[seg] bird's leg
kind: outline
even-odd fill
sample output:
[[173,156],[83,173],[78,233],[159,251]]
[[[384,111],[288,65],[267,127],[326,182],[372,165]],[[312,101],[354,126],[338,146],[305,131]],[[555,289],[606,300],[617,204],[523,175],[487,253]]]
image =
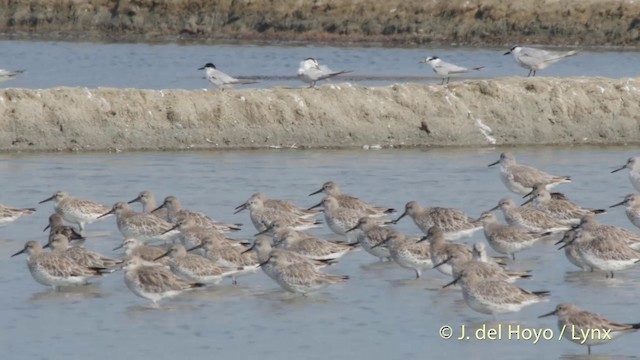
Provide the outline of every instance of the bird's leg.
[[530,77],[533,71],[534,70],[530,70],[527,76],[528,77]]
[[447,77],[446,80],[446,84],[449,84],[450,78],[451,77]]
[[515,260],[515,253],[512,253],[512,260],[516,261]]
[[533,76],[534,78],[536,74],[536,70],[533,70]]
[[441,84],[442,85],[444,85],[445,79],[446,78],[443,78]]

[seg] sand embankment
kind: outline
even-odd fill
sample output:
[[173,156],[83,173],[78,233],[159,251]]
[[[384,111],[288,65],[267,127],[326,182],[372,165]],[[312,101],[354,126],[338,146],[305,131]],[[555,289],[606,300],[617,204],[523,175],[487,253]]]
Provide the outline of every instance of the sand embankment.
[[360,147],[364,145],[401,146],[456,146],[498,144],[603,144],[640,143],[640,79],[570,78],[545,78],[541,77],[464,81],[445,86],[409,84],[375,88],[360,87],[345,83],[322,86],[318,89],[256,89],[216,91],[60,88],[42,90],[8,89],[0,91],[0,150],[19,151],[28,150],[116,150],[221,148],[316,147]]
[[0,0],[0,32],[6,37],[33,37],[50,39],[119,40],[170,40],[183,39],[200,41],[208,39],[225,38],[280,40],[300,40],[432,43],[503,46],[517,43],[554,45],[624,45],[637,46],[640,38],[640,2],[631,0],[430,0],[377,1],[371,0],[216,0],[178,0],[162,1],[140,0],[94,0],[80,1],[58,0]]

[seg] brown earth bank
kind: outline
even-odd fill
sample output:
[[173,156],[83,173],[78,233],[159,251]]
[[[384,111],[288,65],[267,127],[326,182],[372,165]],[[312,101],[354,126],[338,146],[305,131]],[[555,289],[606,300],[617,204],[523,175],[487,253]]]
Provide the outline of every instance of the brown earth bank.
[[542,78],[510,78],[457,82],[445,86],[409,84],[375,88],[355,86],[348,83],[324,85],[316,89],[288,89],[282,88],[215,91],[61,88],[41,90],[21,89],[0,89],[0,151],[50,151],[217,149],[257,148],[390,147],[462,146],[544,144],[609,144],[640,143],[640,79],[572,78]]
[[351,42],[355,41],[396,43],[480,45],[535,44],[583,46],[637,46],[640,35],[640,2],[632,0],[403,0],[388,1],[370,0],[89,0],[0,0],[0,32],[6,38],[23,38],[105,40],[180,40],[205,41],[215,39],[288,40],[306,41]]

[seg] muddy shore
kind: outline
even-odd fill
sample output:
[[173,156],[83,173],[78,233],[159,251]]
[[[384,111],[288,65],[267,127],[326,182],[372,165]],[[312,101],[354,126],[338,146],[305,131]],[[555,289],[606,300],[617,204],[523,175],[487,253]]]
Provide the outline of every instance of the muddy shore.
[[314,41],[340,43],[359,42],[397,44],[449,44],[485,46],[489,45],[504,46],[516,43],[573,46],[637,46],[640,38],[640,2],[629,0],[536,0],[520,1],[498,0],[414,0],[392,1],[352,0],[315,0],[311,1],[285,0],[274,1],[270,0],[180,0],[162,1],[140,0],[96,0],[80,1],[58,0],[17,0],[0,2],[0,35],[5,38],[33,38],[55,40],[67,40],[194,41],[201,42],[229,39],[276,41]]
[[40,90],[22,89],[0,89],[0,151],[66,151],[172,149],[198,149],[364,147],[457,146],[547,144],[609,144],[640,143],[640,79],[572,78],[542,78],[508,78],[459,82],[446,86],[409,84],[370,88],[343,83],[324,85],[316,89],[286,89],[282,88],[212,91],[62,88]]

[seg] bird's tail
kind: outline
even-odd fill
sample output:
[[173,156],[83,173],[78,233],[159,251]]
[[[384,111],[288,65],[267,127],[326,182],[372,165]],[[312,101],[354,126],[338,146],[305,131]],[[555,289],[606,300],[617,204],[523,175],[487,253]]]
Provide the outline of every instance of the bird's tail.
[[472,70],[480,70],[486,67],[484,66],[479,66],[481,67],[476,67],[470,69]]

